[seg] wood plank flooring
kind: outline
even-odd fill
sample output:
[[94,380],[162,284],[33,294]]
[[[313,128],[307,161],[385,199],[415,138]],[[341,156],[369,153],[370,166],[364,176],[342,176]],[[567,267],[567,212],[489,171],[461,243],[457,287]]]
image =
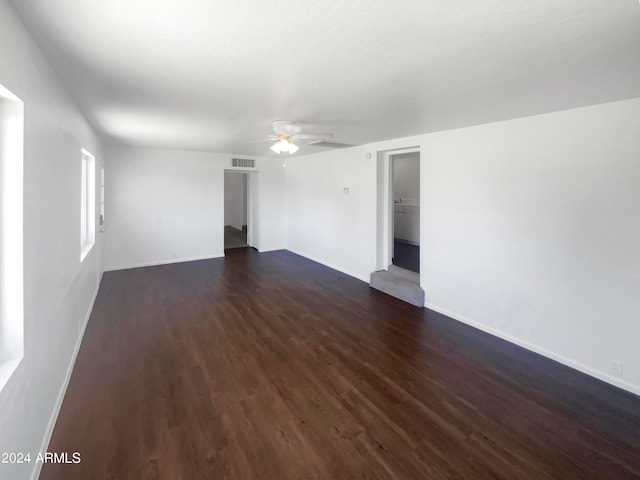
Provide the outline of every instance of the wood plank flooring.
[[640,398],[428,310],[416,308],[371,289],[362,282],[285,251],[260,254],[251,249],[228,250],[226,258],[106,273],[89,323],[48,451],[82,453],[80,465],[45,464],[40,478],[45,479],[497,479],[640,479]]

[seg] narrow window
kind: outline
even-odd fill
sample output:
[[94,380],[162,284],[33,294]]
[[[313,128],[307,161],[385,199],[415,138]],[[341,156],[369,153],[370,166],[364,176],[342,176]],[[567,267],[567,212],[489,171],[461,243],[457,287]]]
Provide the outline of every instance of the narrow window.
[[82,262],[95,243],[95,157],[83,149],[82,152],[81,175],[81,253],[80,257]]
[[24,109],[23,102],[0,84],[0,389],[2,389],[22,359],[24,350],[23,281],[23,153]]
[[105,195],[104,172],[104,168],[101,168],[101,173],[100,180],[101,178],[100,191],[100,210],[99,225],[102,226],[105,220]]

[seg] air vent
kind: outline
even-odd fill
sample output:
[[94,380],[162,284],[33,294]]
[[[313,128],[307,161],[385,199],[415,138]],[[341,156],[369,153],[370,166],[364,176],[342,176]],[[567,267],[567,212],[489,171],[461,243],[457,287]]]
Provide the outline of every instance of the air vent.
[[232,158],[232,162],[231,166],[233,167],[246,168],[255,168],[255,160],[251,159]]
[[333,149],[345,148],[355,146],[353,145],[340,143],[328,141],[321,140],[319,141],[313,142],[308,145],[310,145],[318,147],[327,148],[335,148]]

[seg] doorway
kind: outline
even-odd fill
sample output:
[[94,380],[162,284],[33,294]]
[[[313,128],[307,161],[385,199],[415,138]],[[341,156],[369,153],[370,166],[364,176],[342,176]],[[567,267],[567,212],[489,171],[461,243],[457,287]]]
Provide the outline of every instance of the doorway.
[[420,203],[420,147],[416,146],[400,149],[377,152],[377,231],[376,254],[376,271],[372,272],[370,278],[370,286],[374,288],[418,307],[425,307],[425,290],[421,287],[420,260]]
[[250,203],[249,198],[249,173],[238,171],[224,171],[224,249],[241,248],[249,246],[249,207]]
[[392,154],[390,159],[393,211],[392,221],[393,225],[392,252],[392,264],[398,267],[418,273],[420,272],[420,151]]
[[420,264],[420,149],[419,145],[398,149],[377,152],[377,222],[376,267],[377,271],[386,271],[391,268],[409,270],[419,274]]

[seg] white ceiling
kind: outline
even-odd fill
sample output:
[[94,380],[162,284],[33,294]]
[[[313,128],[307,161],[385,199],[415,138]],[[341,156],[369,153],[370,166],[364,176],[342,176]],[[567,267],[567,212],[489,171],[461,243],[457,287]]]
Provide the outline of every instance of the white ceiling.
[[[255,143],[256,138],[271,133],[271,120],[290,119],[312,126],[315,131],[333,131],[335,141],[356,144],[640,96],[640,5],[638,0],[323,0],[12,0],[14,6],[51,61],[91,123],[108,142],[258,155],[268,154],[270,143]],[[299,154],[317,151],[317,147],[302,147]]]

